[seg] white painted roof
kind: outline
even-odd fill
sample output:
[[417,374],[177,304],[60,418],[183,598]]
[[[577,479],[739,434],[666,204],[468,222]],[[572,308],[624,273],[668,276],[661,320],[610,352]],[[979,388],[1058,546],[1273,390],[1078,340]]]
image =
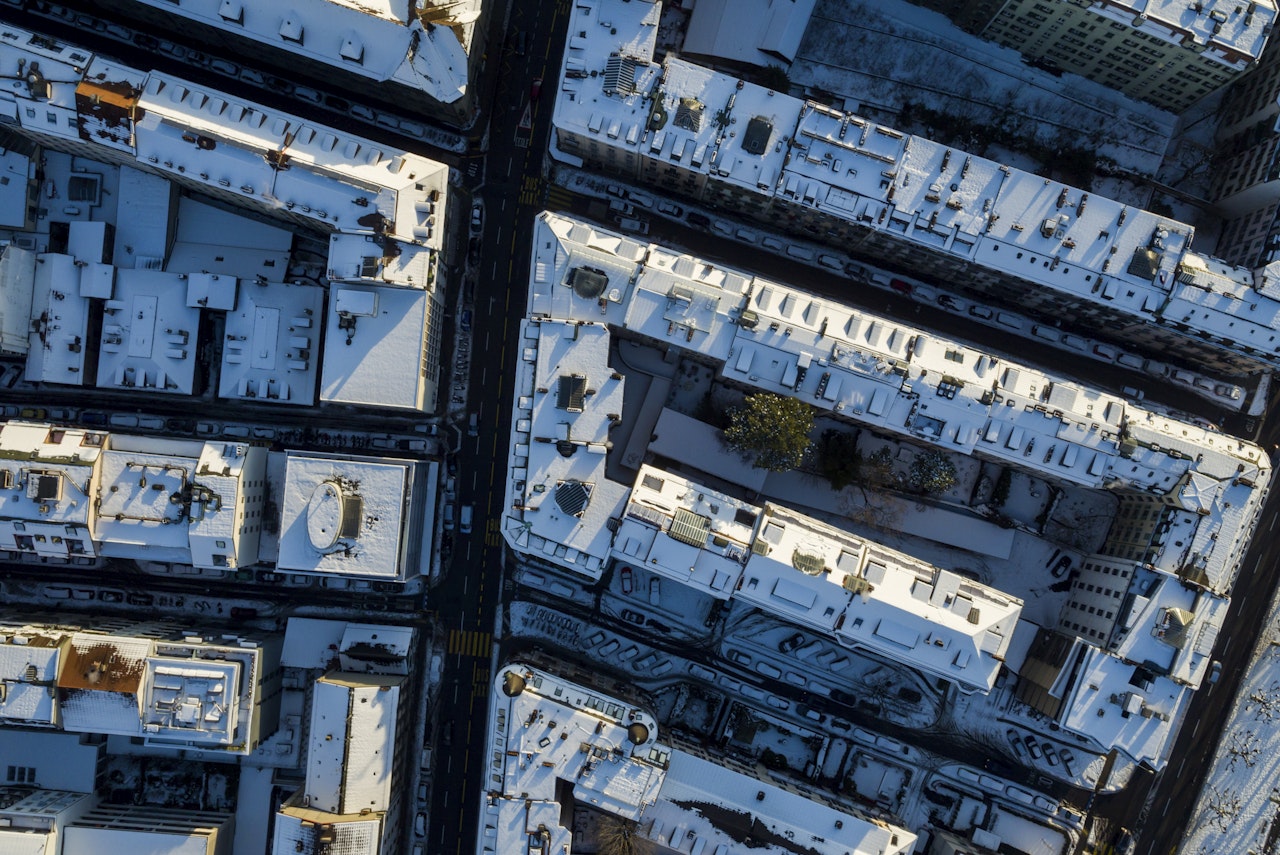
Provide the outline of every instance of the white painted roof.
[[[178,197],[176,231],[165,269],[171,272],[188,274],[188,305],[192,304],[192,279],[199,275],[220,275],[224,278],[258,281],[282,281],[288,268],[294,236],[289,230],[268,224],[259,216],[249,216],[205,203],[186,195]],[[207,307],[224,309],[234,307],[208,302]],[[229,290],[225,284],[219,291]]]
[[[801,794],[677,749],[671,751],[670,762],[658,801],[645,810],[640,823],[645,836],[678,852],[715,852],[724,855],[789,855],[797,844],[815,855],[910,855],[918,837],[899,825],[865,819],[853,812],[813,800]],[[754,826],[757,822],[776,840],[796,841],[796,845],[781,845],[759,838],[745,845],[734,831],[718,828],[714,819],[726,813]]]
[[240,283],[235,309],[226,313],[218,396],[227,399],[244,399],[309,406],[314,405],[320,350],[321,320],[324,314],[325,290],[318,285],[277,282],[259,283],[247,280]]
[[396,734],[396,715],[402,677],[361,675],[336,672],[317,679],[314,685],[304,801],[311,808],[337,814],[356,814],[362,810],[387,811],[391,795],[392,764]]
[[321,400],[420,411],[434,408],[438,376],[424,367],[429,327],[440,322],[434,315],[443,310],[430,295],[420,289],[336,284],[330,288],[329,305],[325,315],[325,341],[320,394]]
[[412,461],[293,452],[289,452],[281,505],[280,544],[277,566],[283,569],[387,579],[402,578],[418,569],[403,566],[406,555],[410,515],[418,510],[409,505],[417,466]]
[[122,269],[116,271],[114,296],[105,302],[96,386],[107,388],[123,388],[188,395],[193,392],[197,359],[200,311],[186,304],[186,283],[179,275],[152,270]]

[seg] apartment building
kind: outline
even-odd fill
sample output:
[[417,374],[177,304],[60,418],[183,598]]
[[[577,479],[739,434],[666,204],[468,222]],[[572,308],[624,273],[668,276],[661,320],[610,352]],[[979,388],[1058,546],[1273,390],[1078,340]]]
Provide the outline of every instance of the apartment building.
[[[1271,461],[1258,446],[1037,369],[999,358],[917,328],[559,215],[539,217],[514,409],[508,509],[499,525],[512,548],[531,560],[554,564],[598,580],[611,564],[637,566],[719,599],[741,599],[839,642],[948,680],[967,691],[989,691],[1011,651],[1033,649],[1019,672],[1055,701],[1042,707],[1076,733],[1159,765],[1178,712],[1205,677],[1243,551],[1247,547],[1271,477]],[[670,385],[653,380],[640,413],[622,410],[626,375],[611,368],[610,355],[636,343],[704,365],[727,387],[799,397],[824,413],[910,444],[970,456],[1056,484],[1105,492],[1120,510],[1097,552],[1087,555],[1060,614],[1038,627],[1023,621],[1021,600],[770,502],[753,499],[764,487],[762,475],[721,450],[713,428],[663,406]],[[1130,727],[1126,715],[1111,729],[1091,730],[1088,715],[1098,716],[1095,696],[1078,692],[1082,673],[1063,656],[1036,655],[1033,641],[1091,658],[1089,685],[1100,685],[1140,666],[1149,670],[1151,686],[1140,702],[1166,715],[1145,731]],[[969,516],[955,525],[942,525],[949,545],[982,551],[1008,549],[1009,531]],[[635,476],[628,484],[606,474],[610,454]],[[648,453],[683,470],[644,464]],[[1143,643],[1160,625],[1156,649]]]
[[656,5],[604,1],[575,6],[575,37],[568,47],[553,120],[553,157],[655,184],[700,202],[742,213],[804,239],[830,243],[902,269],[916,269],[930,281],[1049,320],[1084,326],[1135,349],[1231,374],[1263,370],[1280,362],[1280,304],[1274,271],[1233,267],[1194,250],[1191,226],[808,101],[800,101],[669,56],[660,64],[654,62]]
[[1106,0],[1100,3],[1041,0],[1009,0],[990,10],[992,16],[977,32],[983,37],[1064,71],[1080,75],[1135,99],[1147,101],[1172,112],[1180,112],[1238,77],[1258,63],[1278,12],[1272,0],[1244,4],[1222,0],[1179,0],[1154,4],[1143,0]]
[[106,0],[99,9],[155,30],[185,34],[187,44],[233,59],[251,57],[254,70],[271,71],[291,81],[307,77],[326,81],[347,93],[358,93],[361,103],[430,116],[453,125],[470,125],[478,111],[473,84],[487,46],[488,5],[478,0],[417,0],[407,3],[342,0],[301,0],[282,8],[239,0]]
[[6,683],[36,683],[51,696],[57,712],[39,711],[47,723],[69,732],[123,736],[137,739],[141,745],[209,753],[209,757],[248,755],[278,727],[280,636],[228,636],[220,632],[196,633],[173,622],[94,619],[94,629],[82,628],[76,616],[29,621],[11,612],[0,618],[0,633],[6,637],[6,666],[15,665],[15,639],[41,639],[41,649],[57,651],[56,661],[48,661],[44,672],[56,674],[51,685],[39,674],[5,675]]

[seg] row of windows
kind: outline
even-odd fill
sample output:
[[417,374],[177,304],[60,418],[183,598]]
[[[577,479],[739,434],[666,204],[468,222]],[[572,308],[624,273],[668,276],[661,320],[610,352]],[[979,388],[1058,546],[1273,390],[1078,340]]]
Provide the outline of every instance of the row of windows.
[[1100,641],[1105,640],[1105,634],[1092,628],[1067,620],[1062,623],[1072,630],[1083,635],[1087,635]]
[[1090,614],[1112,620],[1114,612],[1110,611],[1104,611],[1103,609],[1090,605],[1086,605],[1076,601],[1072,601],[1067,605],[1080,611],[1086,611]]

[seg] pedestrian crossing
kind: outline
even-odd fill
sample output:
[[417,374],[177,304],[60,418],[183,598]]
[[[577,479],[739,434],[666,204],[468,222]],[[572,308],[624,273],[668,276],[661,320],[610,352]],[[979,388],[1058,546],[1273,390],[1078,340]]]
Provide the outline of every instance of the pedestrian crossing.
[[552,185],[547,191],[545,195],[546,199],[545,207],[555,210],[569,209],[572,205],[575,197],[567,190],[557,185]]
[[481,657],[486,659],[490,656],[491,648],[491,633],[479,631],[459,630],[454,629],[449,631],[448,646],[449,655],[456,654]]

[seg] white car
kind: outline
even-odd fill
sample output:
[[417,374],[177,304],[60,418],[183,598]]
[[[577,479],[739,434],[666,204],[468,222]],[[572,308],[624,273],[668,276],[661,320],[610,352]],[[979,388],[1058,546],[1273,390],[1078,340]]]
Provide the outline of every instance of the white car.
[[483,218],[483,209],[481,203],[477,202],[473,204],[471,211],[471,231],[478,232],[482,230]]

